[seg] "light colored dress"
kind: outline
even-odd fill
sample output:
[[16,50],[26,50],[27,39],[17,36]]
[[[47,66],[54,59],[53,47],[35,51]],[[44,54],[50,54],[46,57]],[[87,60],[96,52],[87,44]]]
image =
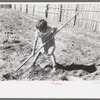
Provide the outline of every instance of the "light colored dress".
[[[45,33],[41,33],[38,29],[35,34],[35,38],[40,38],[41,40],[41,44],[39,45],[43,45],[48,39],[50,39],[53,34],[53,28],[49,26],[48,25],[46,32]],[[47,53],[45,54],[52,55],[54,53],[55,49],[55,43],[54,36],[48,43],[47,41],[47,45],[46,43],[43,48],[41,50],[42,53]]]

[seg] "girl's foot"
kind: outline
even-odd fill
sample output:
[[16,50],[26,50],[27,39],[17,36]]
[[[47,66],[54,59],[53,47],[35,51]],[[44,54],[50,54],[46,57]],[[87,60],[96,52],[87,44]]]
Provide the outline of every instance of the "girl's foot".
[[55,73],[56,72],[56,68],[53,68],[51,71],[51,73]]

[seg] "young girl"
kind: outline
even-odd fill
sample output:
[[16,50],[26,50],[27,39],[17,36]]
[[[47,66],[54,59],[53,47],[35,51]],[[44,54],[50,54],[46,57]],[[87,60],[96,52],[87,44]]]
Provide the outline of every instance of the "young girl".
[[36,27],[37,31],[35,33],[35,38],[33,46],[33,51],[32,53],[34,56],[35,52],[35,51],[37,43],[38,38],[41,38],[41,44],[44,44],[49,38],[50,40],[50,41],[46,43],[39,53],[37,53],[38,57],[40,54],[41,51],[43,54],[43,52],[47,54],[49,56],[50,56],[52,62],[53,68],[51,72],[52,73],[56,71],[55,65],[56,67],[56,62],[54,53],[55,49],[55,41],[54,37],[51,39],[50,39],[52,36],[57,30],[57,28],[53,28],[47,25],[47,21],[46,21],[43,19],[40,20],[36,23]]

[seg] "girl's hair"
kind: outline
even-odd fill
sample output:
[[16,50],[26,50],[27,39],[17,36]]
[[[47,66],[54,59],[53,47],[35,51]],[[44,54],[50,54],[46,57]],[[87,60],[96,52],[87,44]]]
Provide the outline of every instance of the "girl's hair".
[[43,19],[39,20],[36,24],[36,28],[40,30],[43,30],[47,28],[47,21],[46,21]]

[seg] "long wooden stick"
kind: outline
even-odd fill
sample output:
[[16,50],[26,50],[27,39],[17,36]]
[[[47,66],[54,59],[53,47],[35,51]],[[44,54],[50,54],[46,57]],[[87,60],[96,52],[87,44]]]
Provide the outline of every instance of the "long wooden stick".
[[15,73],[25,64],[34,56],[32,55],[28,57],[29,58],[25,60],[20,66],[21,67],[17,67],[19,68],[17,69],[11,74]]
[[30,57],[24,61],[19,68],[14,71],[13,73],[17,72],[23,65],[29,61],[32,57],[36,55],[37,51],[38,53],[40,49],[53,38],[61,29],[73,19],[79,12],[77,12],[74,16],[69,19],[65,24],[58,29],[56,33],[52,35],[52,37],[48,40],[37,50],[36,49],[35,55],[28,56]]
[[37,51],[36,49],[36,53],[47,43],[58,33],[61,29],[73,19],[79,12],[77,12],[74,16],[70,18],[67,22],[56,31],[49,40],[47,40]]

